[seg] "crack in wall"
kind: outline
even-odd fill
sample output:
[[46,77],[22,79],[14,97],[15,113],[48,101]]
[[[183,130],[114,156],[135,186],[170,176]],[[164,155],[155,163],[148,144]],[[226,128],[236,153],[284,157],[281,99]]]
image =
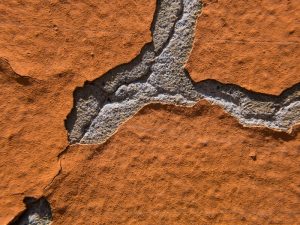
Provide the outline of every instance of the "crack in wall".
[[52,215],[51,208],[49,203],[45,197],[42,197],[38,199],[31,197],[25,197],[23,201],[26,205],[26,209],[18,215],[10,222],[9,221],[8,225],[50,225],[52,222]]
[[151,103],[173,104],[187,106],[192,106],[201,99],[205,99],[212,103],[220,106],[240,121],[243,125],[252,126],[262,126],[283,131],[287,131],[294,125],[300,121],[300,83],[285,91],[279,96],[274,96],[252,92],[233,84],[223,84],[214,80],[208,80],[197,83],[193,82],[184,67],[192,48],[197,17],[202,6],[199,0],[158,0],[155,14],[151,29],[153,38],[152,42],[145,45],[140,54],[129,63],[118,66],[92,82],[86,82],[83,87],[77,88],[74,93],[74,105],[65,122],[68,131],[70,143],[93,144],[104,142],[116,131],[119,126],[131,117],[144,106]]

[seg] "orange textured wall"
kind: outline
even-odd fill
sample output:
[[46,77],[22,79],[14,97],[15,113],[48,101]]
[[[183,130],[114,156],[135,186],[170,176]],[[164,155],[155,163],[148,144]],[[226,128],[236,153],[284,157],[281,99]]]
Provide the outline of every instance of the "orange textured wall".
[[128,62],[137,55],[145,43],[151,41],[150,30],[149,30],[153,17],[155,2],[154,0],[148,1],[108,1],[104,0],[74,1],[59,0],[43,1],[27,0],[23,1],[11,0],[2,0],[0,4],[0,27],[2,31],[0,37],[0,56],[8,59],[15,71],[21,74],[29,74],[33,77],[45,80],[58,73],[70,70],[81,75],[83,81],[88,80],[93,80],[110,69],[122,63]]
[[232,83],[257,92],[279,95],[281,92],[299,82],[300,82],[300,62],[299,58],[300,52],[300,38],[299,34],[300,30],[300,3],[296,0],[287,1],[259,0],[250,1],[244,0],[206,0],[202,13],[198,20],[194,47],[187,66],[191,76],[197,82],[208,79],[214,79],[224,83]]
[[87,220],[91,224],[202,224],[296,224],[299,218],[297,212],[298,202],[298,186],[300,138],[298,128],[292,135],[259,128],[245,128],[220,108],[203,101],[191,109],[172,106],[152,105],[146,107],[127,123],[105,144],[96,146],[75,146],[70,148],[68,152],[62,159],[63,172],[56,180],[48,191],[50,201],[54,208],[54,224],[84,224]]
[[[66,0],[34,1],[5,0],[0,2],[0,113],[0,224],[6,224],[24,209],[22,201],[25,196],[39,197],[44,196],[50,201],[55,224],[270,224],[297,224],[299,220],[299,175],[300,147],[299,126],[295,127],[292,133],[277,132],[267,128],[245,128],[221,108],[202,100],[192,108],[154,104],[148,105],[127,122],[105,144],[69,146],[64,121],[73,104],[73,90],[88,80],[93,80],[113,67],[131,60],[137,55],[144,44],[151,41],[150,28],[155,8],[155,0],[97,1],[70,1]],[[194,81],[215,79],[224,83],[233,83],[254,91],[276,95],[300,81],[299,44],[299,5],[296,0],[285,1],[207,0],[198,21],[194,46],[187,67]]]
[[0,40],[0,70],[0,114],[1,118],[0,125],[1,129],[0,138],[1,153],[0,166],[0,224],[5,224],[18,214],[24,207],[22,201],[25,196],[42,196],[45,188],[59,171],[60,167],[57,156],[68,144],[66,131],[64,125],[64,120],[72,107],[74,89],[88,79],[94,79],[113,67],[131,60],[140,50],[143,45],[151,40],[150,26],[155,8],[155,1],[90,1],[86,2],[72,1],[0,1],[0,25],[1,29]]

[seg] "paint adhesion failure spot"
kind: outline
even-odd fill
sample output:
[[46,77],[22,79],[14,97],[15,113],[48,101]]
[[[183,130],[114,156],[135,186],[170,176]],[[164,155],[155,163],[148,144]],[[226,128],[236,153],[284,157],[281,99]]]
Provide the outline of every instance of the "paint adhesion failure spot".
[[93,144],[105,142],[117,129],[120,125],[130,118],[145,105],[152,103],[172,104],[186,106],[193,106],[201,99],[205,99],[213,104],[217,104],[233,116],[242,124],[248,126],[264,126],[275,130],[288,131],[300,120],[300,83],[285,91],[279,96],[262,94],[249,91],[236,85],[224,84],[214,80],[206,80],[199,83],[192,81],[188,73],[184,68],[192,48],[197,17],[202,6],[199,0],[163,0],[157,2],[157,7],[151,29],[153,41],[145,45],[140,54],[128,64],[121,65],[111,70],[94,81],[86,82],[83,87],[78,87],[74,93],[74,105],[65,122],[68,131],[70,143]]

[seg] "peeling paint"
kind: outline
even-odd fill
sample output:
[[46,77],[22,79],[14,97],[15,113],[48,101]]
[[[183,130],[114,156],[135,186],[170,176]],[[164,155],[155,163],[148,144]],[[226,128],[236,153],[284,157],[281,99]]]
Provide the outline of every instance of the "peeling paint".
[[139,55],[129,63],[117,67],[92,82],[86,82],[84,86],[76,89],[74,93],[74,106],[66,121],[66,127],[68,131],[70,143],[93,144],[104,142],[117,130],[119,126],[131,117],[144,106],[151,103],[173,104],[187,106],[193,106],[201,99],[205,99],[214,104],[219,105],[236,118],[242,124],[248,126],[262,126],[283,131],[289,131],[291,127],[300,121],[300,84],[295,85],[278,96],[267,95],[249,91],[236,85],[224,84],[214,80],[208,80],[197,83],[193,82],[184,67],[192,48],[197,17],[202,6],[198,0],[163,0],[157,2],[157,7],[152,28],[153,42],[146,44]]

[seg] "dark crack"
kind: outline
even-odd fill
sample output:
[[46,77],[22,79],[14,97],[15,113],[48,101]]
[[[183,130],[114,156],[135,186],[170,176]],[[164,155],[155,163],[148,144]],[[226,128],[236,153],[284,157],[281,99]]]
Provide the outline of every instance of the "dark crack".
[[[10,63],[9,65],[8,60],[2,57],[0,57],[0,72],[3,72],[3,75],[7,76],[6,78],[19,84],[23,86],[30,86],[34,83],[42,81],[29,76],[24,76],[17,73],[12,69]],[[5,77],[1,77],[0,75],[0,80],[1,80]]]

